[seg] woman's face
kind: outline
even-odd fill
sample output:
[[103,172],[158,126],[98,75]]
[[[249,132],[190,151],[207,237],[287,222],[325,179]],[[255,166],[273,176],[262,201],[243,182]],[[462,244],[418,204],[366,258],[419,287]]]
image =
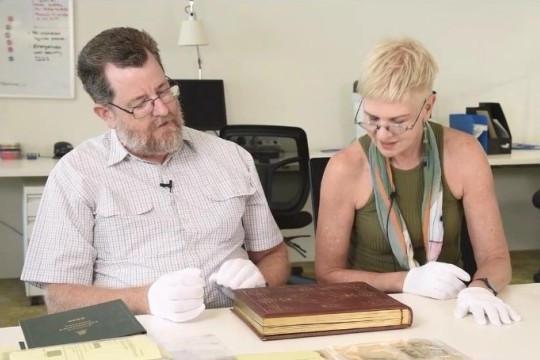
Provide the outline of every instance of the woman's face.
[[407,101],[396,103],[391,103],[370,99],[364,99],[364,111],[363,126],[383,156],[390,158],[395,158],[401,155],[405,156],[417,154],[422,141],[423,129],[424,122],[428,119],[431,112],[434,97],[430,96],[423,99],[415,97]]

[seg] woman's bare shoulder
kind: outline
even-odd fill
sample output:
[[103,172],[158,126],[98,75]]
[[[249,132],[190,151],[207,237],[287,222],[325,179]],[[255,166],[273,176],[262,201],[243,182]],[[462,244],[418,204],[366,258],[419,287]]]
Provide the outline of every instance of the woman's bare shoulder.
[[446,127],[444,129],[444,155],[445,162],[447,161],[454,162],[462,167],[474,167],[482,163],[486,163],[487,161],[486,155],[479,141],[473,135],[458,130]]
[[371,192],[371,180],[368,161],[362,148],[358,142],[351,144],[331,157],[328,163],[322,179],[321,197],[328,200],[327,206],[335,206],[334,212],[338,212],[337,208],[346,211],[352,211],[361,207],[367,200]]
[[338,152],[331,157],[327,166],[329,170],[328,172],[331,173],[337,177],[350,177],[356,175],[366,162],[366,157],[362,148],[358,142],[354,142]]
[[491,170],[484,150],[478,140],[471,135],[461,131],[449,128],[445,128],[444,137],[444,168],[445,176],[452,192],[456,198],[461,198],[467,188],[475,187],[480,182],[484,182],[488,181],[491,175]]

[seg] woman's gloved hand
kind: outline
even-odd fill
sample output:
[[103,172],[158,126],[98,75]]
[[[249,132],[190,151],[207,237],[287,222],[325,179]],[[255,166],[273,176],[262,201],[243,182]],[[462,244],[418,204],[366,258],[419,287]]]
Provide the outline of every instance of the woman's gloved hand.
[[521,320],[521,316],[502,300],[494,295],[491,291],[480,287],[469,287],[459,292],[454,316],[461,318],[465,317],[469,312],[473,315],[475,322],[480,325],[487,325],[487,318],[491,324],[498,326],[502,324],[508,325]]
[[403,293],[410,293],[437,299],[444,299],[455,298],[461,290],[463,290],[466,286],[464,282],[470,281],[470,275],[462,269],[452,264],[432,261],[418,267],[409,270],[404,282],[403,289]]

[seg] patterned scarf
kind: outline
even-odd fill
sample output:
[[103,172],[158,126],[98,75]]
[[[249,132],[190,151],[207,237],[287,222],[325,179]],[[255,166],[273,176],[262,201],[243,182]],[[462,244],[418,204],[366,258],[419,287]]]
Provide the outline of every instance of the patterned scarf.
[[[371,141],[368,157],[372,175],[374,195],[379,222],[388,239],[395,257],[398,261],[402,269],[408,270],[420,265],[414,258],[414,251],[411,240],[402,215],[394,198],[394,186],[389,159],[384,157]],[[424,189],[422,205],[422,232],[428,261],[436,261],[442,249],[444,231],[442,217],[443,190],[441,180],[441,165],[436,140],[430,124],[426,123],[424,130],[424,166],[423,170],[424,180]]]

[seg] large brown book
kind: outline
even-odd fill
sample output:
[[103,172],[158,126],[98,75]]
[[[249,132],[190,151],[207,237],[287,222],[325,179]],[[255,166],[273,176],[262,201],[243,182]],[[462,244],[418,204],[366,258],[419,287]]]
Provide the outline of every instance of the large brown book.
[[363,282],[353,282],[349,283],[317,284],[241,289],[234,291],[235,297],[232,311],[241,319],[263,340],[326,335],[405,328],[411,326],[413,317],[412,309],[408,306],[391,297],[387,294]]

